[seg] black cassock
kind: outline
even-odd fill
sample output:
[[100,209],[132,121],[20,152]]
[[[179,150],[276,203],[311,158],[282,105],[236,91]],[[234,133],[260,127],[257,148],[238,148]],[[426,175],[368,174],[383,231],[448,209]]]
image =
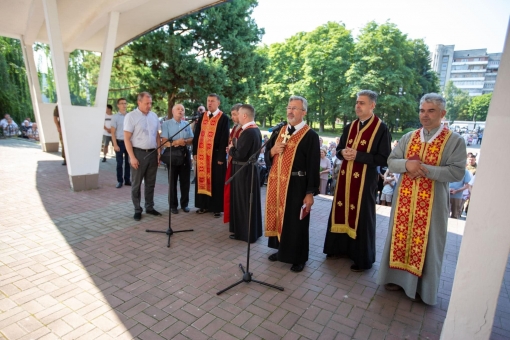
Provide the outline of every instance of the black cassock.
[[[363,190],[358,225],[356,233],[356,239],[353,239],[345,233],[332,233],[331,229],[332,209],[328,222],[328,229],[326,235],[323,252],[330,255],[347,255],[352,261],[362,269],[370,269],[375,261],[376,203],[376,197],[378,178],[377,166],[387,166],[387,159],[391,151],[391,135],[386,125],[382,121],[380,127],[376,133],[370,153],[361,152],[357,152],[355,161],[362,163],[367,164],[365,183]],[[337,157],[343,159],[340,151],[345,148],[349,132],[350,123],[343,130],[339,145],[337,147]],[[354,123],[358,124],[358,119]]]
[[[297,148],[291,172],[306,171],[306,176],[291,176],[289,181],[282,233],[279,242],[277,236],[268,238],[268,247],[278,249],[278,261],[293,264],[303,264],[308,260],[309,250],[309,230],[310,214],[301,220],[299,218],[304,199],[307,193],[318,194],[320,183],[319,173],[320,165],[320,153],[319,138],[316,132],[310,129],[302,139]],[[270,155],[270,149],[274,146],[278,133],[274,132],[266,147],[265,159],[267,166],[271,166],[271,171],[278,171],[278,163],[272,164],[272,159]]]
[[[195,207],[208,210],[216,213],[223,212],[224,194],[224,187],[226,172],[226,148],[228,144],[229,136],[229,118],[223,113],[218,122],[215,135],[212,154],[213,158],[211,169],[212,186],[211,187],[212,197],[204,194],[198,194],[198,184],[195,185]],[[201,129],[203,114],[197,122],[193,141],[193,155],[196,156]],[[218,164],[218,161],[224,164]]]
[[[237,147],[230,148],[230,154],[232,157],[232,177],[235,173],[235,177],[231,183],[230,216],[230,231],[233,232],[238,240],[248,241],[248,232],[249,214],[250,198],[252,175],[252,165],[247,165],[241,170],[242,164],[234,164],[238,162],[244,163],[254,154],[260,151],[262,137],[259,128],[250,128],[243,131],[240,135],[237,142]],[[254,168],[255,172],[253,178],[253,201],[251,215],[250,243],[255,242],[262,234],[262,222],[259,178],[256,157]]]

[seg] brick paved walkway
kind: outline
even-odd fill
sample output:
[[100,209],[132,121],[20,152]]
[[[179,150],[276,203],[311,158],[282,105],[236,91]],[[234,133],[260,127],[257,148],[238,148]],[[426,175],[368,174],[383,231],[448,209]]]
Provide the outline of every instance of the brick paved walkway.
[[[195,232],[176,234],[172,239],[171,248],[166,248],[166,235],[145,233],[146,228],[166,230],[168,218],[166,170],[159,169],[155,208],[165,215],[158,218],[144,214],[141,222],[134,222],[129,187],[115,188],[115,160],[100,164],[100,190],[75,193],[70,190],[66,170],[57,154],[42,153],[38,145],[18,140],[0,140],[0,339],[282,339],[438,339],[446,315],[463,227],[463,221],[451,221],[450,225],[438,303],[433,307],[411,302],[402,292],[388,292],[375,284],[378,265],[362,274],[349,271],[351,262],[345,259],[326,260],[322,248],[331,202],[326,196],[317,198],[312,212],[310,260],[302,273],[291,273],[287,264],[268,262],[267,257],[271,252],[264,237],[251,247],[251,268],[255,279],[283,286],[283,293],[254,283],[243,283],[219,296],[215,293],[240,279],[239,263],[245,263],[246,243],[228,239],[228,226],[208,214],[202,215],[180,213],[172,216],[174,230],[194,228]],[[510,339],[510,267],[508,265],[492,334],[493,339]],[[389,208],[378,207],[377,245],[379,261],[387,229]]]

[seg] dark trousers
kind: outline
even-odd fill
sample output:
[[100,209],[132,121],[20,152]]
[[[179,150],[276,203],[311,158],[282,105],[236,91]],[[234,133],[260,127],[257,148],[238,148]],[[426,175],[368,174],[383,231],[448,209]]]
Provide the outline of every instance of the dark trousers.
[[[131,181],[130,170],[129,155],[126,150],[124,140],[117,140],[117,144],[121,151],[116,152],[116,157],[117,165],[116,169],[117,175],[117,182],[122,183],[126,183]],[[122,173],[123,171],[123,164],[124,166],[124,178]]]
[[144,186],[145,208],[146,211],[150,211],[154,209],[154,191],[158,166],[157,157],[157,151],[152,153],[151,155],[145,158],[150,152],[146,152],[137,148],[133,148],[134,154],[139,163],[138,169],[132,168],[132,189],[131,194],[135,212],[142,212],[141,204],[141,184],[143,179],[145,184]]
[[180,166],[171,166],[169,172],[170,180],[169,178],[170,189],[169,206],[176,209],[178,207],[177,188],[177,180],[179,180],[180,186],[181,195],[180,202],[181,208],[188,207],[189,200],[190,180],[190,173],[191,169],[190,164],[191,163],[189,155],[189,151],[186,152],[184,164]]

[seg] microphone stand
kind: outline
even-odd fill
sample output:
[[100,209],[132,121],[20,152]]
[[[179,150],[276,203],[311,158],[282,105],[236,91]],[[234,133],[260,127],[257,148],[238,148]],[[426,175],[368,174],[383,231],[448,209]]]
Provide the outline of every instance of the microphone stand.
[[[175,233],[195,231],[193,229],[189,229],[176,231],[173,231],[171,227],[171,220],[172,212],[171,214],[172,194],[171,190],[173,183],[171,174],[172,168],[171,169],[172,160],[171,153],[170,153],[168,169],[168,180],[169,186],[168,190],[169,204],[169,212],[168,229],[165,231],[156,230],[152,230],[146,229],[146,232],[161,233],[167,234],[168,238],[167,247],[170,247],[170,240],[171,236]],[[172,143],[174,137],[191,124],[191,121],[187,125],[182,128],[169,138],[167,142]],[[164,143],[147,155],[146,154],[145,158],[149,157],[152,153],[157,152],[167,143]]]
[[253,273],[249,272],[250,250],[251,222],[253,199],[254,174],[255,172],[255,163],[261,151],[269,141],[268,139],[261,147],[257,152],[253,154],[245,164],[235,173],[229,178],[225,184],[230,183],[244,168],[250,164],[252,167],[251,180],[249,212],[248,229],[247,255],[246,266],[246,272],[243,266],[240,262],[239,267],[243,274],[242,279],[237,282],[218,292],[217,291],[217,296],[228,290],[238,285],[243,282],[250,283],[248,282],[253,282],[283,291],[284,291],[284,287],[277,286],[253,279],[252,278]]

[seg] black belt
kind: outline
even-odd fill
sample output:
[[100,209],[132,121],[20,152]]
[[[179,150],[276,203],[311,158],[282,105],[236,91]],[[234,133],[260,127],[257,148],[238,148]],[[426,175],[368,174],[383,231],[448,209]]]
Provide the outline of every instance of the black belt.
[[118,141],[122,141],[123,142],[125,140],[121,139],[115,139]]
[[233,164],[238,165],[244,165],[248,162],[233,161],[232,162]]
[[145,152],[151,152],[155,150],[154,148],[150,149],[145,149],[134,147],[132,148],[138,150]]
[[297,176],[301,177],[306,176],[306,172],[304,171],[298,171],[296,172],[291,172],[292,177],[293,176]]

